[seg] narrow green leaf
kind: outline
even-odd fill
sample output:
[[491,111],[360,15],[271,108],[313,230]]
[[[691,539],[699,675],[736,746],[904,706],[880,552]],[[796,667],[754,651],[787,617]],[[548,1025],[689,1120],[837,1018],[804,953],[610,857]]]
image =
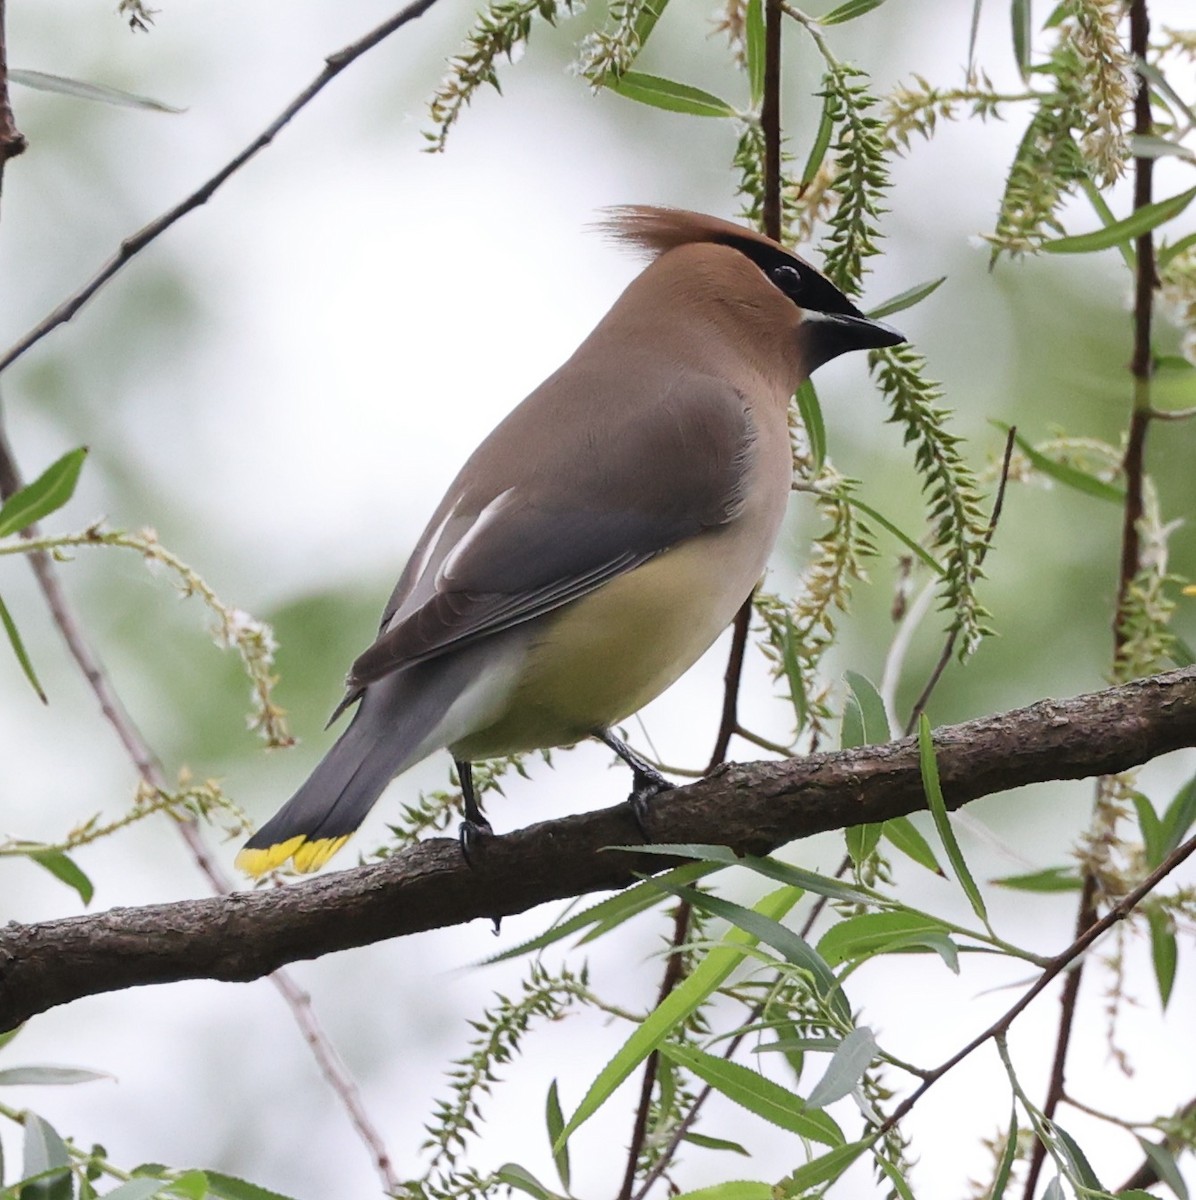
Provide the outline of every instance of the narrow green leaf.
[[1042,1196],[1042,1200],[1067,1200],[1060,1177],[1057,1175],[1048,1182]]
[[920,766],[925,793],[941,840],[957,879],[964,891],[976,915],[988,926],[988,917],[983,899],[968,868],[951,826],[939,778],[930,724],[924,712],[920,716],[918,733]]
[[876,1054],[877,1047],[874,1035],[868,1027],[860,1026],[847,1033],[832,1057],[825,1073],[810,1093],[807,1103],[810,1108],[824,1107],[850,1094],[859,1083]]
[[762,102],[764,91],[766,58],[765,47],[765,25],[763,0],[749,0],[746,11],[745,24],[745,43],[747,72],[749,81],[751,109],[757,112]]
[[[556,1146],[564,1128],[564,1119],[559,1100],[557,1079],[553,1078],[546,1097],[546,1123],[550,1146]],[[553,1157],[560,1181],[566,1192],[570,1191],[570,1164],[567,1144],[562,1144],[559,1150],[554,1150]]]
[[881,526],[900,541],[924,564],[941,577],[945,575],[945,569],[927,550],[876,509],[855,497],[848,494],[843,494],[838,497],[864,514]]
[[983,0],[974,0],[970,27],[966,74],[969,79],[972,77],[975,59],[975,50],[981,13],[983,5]]
[[0,1049],[6,1047],[21,1031],[24,1025],[19,1025],[14,1028],[6,1031],[0,1034]]
[[1074,891],[1082,889],[1082,881],[1074,867],[1056,866],[1036,872],[993,879],[993,884],[1011,889],[1040,893]]
[[796,393],[796,402],[809,445],[812,462],[816,473],[821,470],[825,460],[826,448],[826,439],[825,424],[819,399],[813,383],[807,378],[799,387]]
[[1014,57],[1023,82],[1028,82],[1030,73],[1032,36],[1032,7],[1031,0],[1012,0],[1011,17]]
[[172,1186],[169,1181],[144,1178],[136,1178],[123,1183],[113,1190],[104,1194],[104,1200],[152,1200],[156,1197],[163,1197],[171,1194]]
[[209,1193],[207,1175],[202,1171],[193,1169],[185,1172],[174,1179],[171,1184],[171,1194],[180,1197],[184,1200],[205,1200]]
[[942,276],[913,286],[868,311],[867,316],[871,319],[878,320],[913,307],[937,290],[946,280],[947,276]]
[[4,601],[0,597],[0,622],[4,628],[14,653],[26,677],[43,704],[48,704],[48,699],[37,677],[18,630]]
[[23,1178],[43,1177],[21,1188],[20,1200],[70,1200],[73,1190],[69,1170],[70,1156],[67,1147],[55,1129],[36,1113],[26,1112],[24,1124]]
[[52,1066],[26,1066],[0,1070],[0,1086],[53,1085],[69,1085],[104,1080],[111,1080],[116,1078],[110,1074],[87,1069]]
[[704,117],[734,118],[739,115],[733,106],[704,90],[675,81],[637,72],[626,72],[617,79],[609,79],[606,85],[611,91],[632,100],[669,111]]
[[747,1157],[751,1156],[749,1151],[740,1144],[729,1140],[690,1131],[684,1135],[682,1140],[704,1149],[719,1151],[731,1152]]
[[1069,1164],[1072,1174],[1071,1182],[1097,1193],[1106,1192],[1104,1188],[1079,1145],[1069,1133],[1056,1123],[1052,1123],[1054,1133],[1065,1152],[1065,1159]]
[[1161,822],[1160,862],[1175,850],[1185,838],[1192,825],[1196,820],[1196,776],[1181,788],[1166,809]]
[[882,823],[867,823],[846,828],[844,832],[846,848],[853,864],[857,867],[866,862],[875,851],[882,833]]
[[829,85],[823,93],[823,105],[818,129],[802,172],[800,180],[801,187],[807,187],[815,178],[824,160],[834,134],[834,94]]
[[1004,1200],[1005,1192],[1010,1179],[1017,1152],[1018,1128],[1016,1104],[1012,1108],[1009,1128],[990,1194],[989,1200]]
[[1158,909],[1148,909],[1147,914],[1150,936],[1152,959],[1162,1007],[1167,1008],[1175,980],[1178,958],[1178,944],[1171,919],[1168,914]]
[[1130,147],[1133,157],[1155,159],[1166,157],[1177,157],[1196,163],[1196,153],[1181,143],[1161,136],[1153,136],[1130,134]]
[[565,1200],[556,1193],[541,1184],[530,1171],[518,1164],[506,1162],[495,1174],[497,1179],[508,1186],[532,1196],[539,1200]]
[[773,1200],[774,1190],[772,1184],[750,1181],[730,1181],[687,1192],[673,1198],[673,1200]]
[[877,1154],[873,1158],[893,1185],[893,1191],[900,1200],[915,1200],[913,1193],[900,1169],[881,1154]]
[[786,1200],[804,1195],[817,1186],[838,1179],[874,1142],[875,1138],[867,1138],[834,1149],[805,1164],[780,1181],[776,1186],[773,1194],[776,1200]]
[[[588,942],[619,926],[631,918],[660,904],[662,899],[659,889],[641,882],[554,925],[538,936],[483,960],[483,966],[505,961],[537,951],[564,939],[579,931],[590,930],[577,944]],[[663,877],[679,884],[692,883],[711,873],[717,867],[703,862],[683,865],[670,871]]]
[[1160,864],[1165,856],[1162,852],[1163,836],[1163,825],[1150,800],[1140,792],[1133,792],[1132,797],[1138,820],[1139,829],[1142,834],[1147,865],[1152,869]]
[[818,19],[818,23],[824,26],[840,24],[853,20],[872,11],[880,6],[885,0],[845,0],[847,1]]
[[173,106],[158,100],[104,85],[96,84],[34,70],[10,69],[8,75],[11,80],[29,88],[117,106],[129,107],[171,114],[182,114],[186,109]]
[[823,1112],[811,1110],[800,1097],[747,1067],[690,1046],[666,1042],[660,1047],[660,1052],[745,1109],[782,1129],[830,1146],[843,1145],[845,1140],[839,1126]]
[[28,857],[77,892],[85,906],[89,904],[94,894],[94,887],[88,877],[65,852],[52,849],[29,851]]
[[948,927],[932,917],[903,910],[866,913],[842,919],[831,927],[818,942],[818,952],[832,968],[848,961],[863,959],[911,944],[909,939],[929,934],[947,934]]
[[668,0],[650,0],[643,4],[635,22],[635,36],[641,53],[667,6]]
[[1196,665],[1196,652],[1181,638],[1173,635],[1170,656],[1177,667],[1184,668]]
[[1179,1169],[1173,1152],[1164,1144],[1155,1144],[1139,1136],[1138,1141],[1144,1154],[1154,1167],[1161,1182],[1173,1191],[1178,1200],[1190,1200],[1188,1188],[1182,1174]]
[[[1125,496],[1124,490],[1066,464],[1057,462],[1039,453],[1022,435],[1016,434],[1015,442],[1033,466],[1052,479],[1081,492],[1120,505],[1124,502]],[[1011,427],[1001,422],[993,421],[989,423],[1007,433]]]
[[291,1198],[241,1179],[208,1169],[205,1173],[208,1180],[210,1200],[291,1200]]
[[849,670],[843,675],[859,706],[862,718],[864,740],[856,745],[877,745],[884,744],[892,740],[889,722],[884,703],[877,689],[868,678],[857,672]]
[[[730,922],[754,938],[775,950],[794,966],[806,971],[812,976],[816,993],[835,1010],[842,1020],[851,1022],[850,1010],[837,979],[821,956],[800,936],[776,920],[728,900],[688,888],[677,888],[670,886],[668,890],[701,911],[705,911]],[[801,890],[793,888],[793,902],[800,898]]]
[[808,716],[808,712],[803,679],[797,652],[797,631],[789,611],[784,611],[783,616],[785,626],[782,641],[782,664],[789,690],[791,702],[794,708],[796,729],[800,732],[805,726]]
[[845,698],[840,731],[840,749],[854,748],[864,744],[864,718],[858,701],[854,695],[849,693]]
[[1196,245],[1196,231],[1174,242],[1161,246],[1157,253],[1158,265],[1160,269],[1165,268],[1176,256],[1185,252]]
[[78,448],[67,453],[50,466],[35,480],[9,497],[0,509],[0,538],[17,533],[65,505],[73,494],[87,452],[87,448]]
[[1137,208],[1131,215],[1099,230],[1084,234],[1044,240],[1041,249],[1049,253],[1087,253],[1114,247],[1134,239],[1181,214],[1196,197],[1196,186],[1176,196]]
[[920,865],[938,875],[943,876],[944,872],[939,864],[932,848],[927,840],[908,817],[899,817],[890,819],[882,824],[882,834],[896,849]]
[[[652,1051],[657,1049],[676,1026],[688,1018],[705,999],[723,983],[759,939],[735,927],[727,933],[720,944],[710,950],[698,965],[636,1029],[594,1081],[557,1140],[554,1152],[586,1121],[590,1118],[614,1091]],[[789,911],[800,894],[795,888],[785,887],[768,894],[752,910],[765,919],[775,921]]]

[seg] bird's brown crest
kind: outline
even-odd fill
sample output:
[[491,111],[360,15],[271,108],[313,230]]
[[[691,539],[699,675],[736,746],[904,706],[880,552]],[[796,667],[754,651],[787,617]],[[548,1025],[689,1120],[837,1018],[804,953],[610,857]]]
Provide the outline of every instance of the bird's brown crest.
[[597,223],[597,229],[619,241],[649,252],[655,257],[679,246],[694,243],[707,243],[733,245],[743,249],[744,243],[754,243],[786,254],[790,253],[769,238],[749,228],[721,219],[692,211],[650,206],[630,205],[607,208],[605,218]]

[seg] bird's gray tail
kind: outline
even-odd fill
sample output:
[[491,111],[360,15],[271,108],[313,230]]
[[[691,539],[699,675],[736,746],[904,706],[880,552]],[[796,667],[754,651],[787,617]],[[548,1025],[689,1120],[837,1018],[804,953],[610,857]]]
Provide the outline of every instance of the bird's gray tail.
[[321,867],[360,825],[391,779],[439,747],[432,735],[461,690],[464,682],[448,663],[437,662],[401,671],[369,685],[349,726],[294,795],[239,851],[235,866],[255,877],[292,859],[296,869],[304,873]]

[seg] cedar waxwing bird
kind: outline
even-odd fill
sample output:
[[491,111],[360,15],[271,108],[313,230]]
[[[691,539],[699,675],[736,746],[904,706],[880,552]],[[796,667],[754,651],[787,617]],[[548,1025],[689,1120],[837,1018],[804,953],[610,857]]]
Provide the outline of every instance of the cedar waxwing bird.
[[651,261],[567,362],[506,417],[465,463],[424,531],[384,611],[377,640],[353,664],[339,712],[356,702],[352,721],[303,786],[241,849],[237,865],[254,876],[292,859],[298,871],[316,870],[354,833],[391,779],[441,747],[457,761],[465,808],[464,836],[489,831],[473,793],[470,765],[475,760],[599,737],[632,766],[636,808],[669,783],[610,731],[662,692],[699,658],[734,617],[764,572],[791,489],[792,465],[787,413],[795,389],[816,368],[844,352],[895,345],[905,340],[894,328],[866,318],[828,279],[799,257],[758,233],[719,219],[665,208],[631,207],[614,210],[605,225],[616,237],[651,254]]

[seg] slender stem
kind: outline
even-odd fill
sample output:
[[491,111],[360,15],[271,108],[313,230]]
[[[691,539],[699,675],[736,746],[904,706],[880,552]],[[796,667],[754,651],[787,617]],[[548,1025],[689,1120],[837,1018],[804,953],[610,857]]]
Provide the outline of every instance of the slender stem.
[[[1114,673],[1119,673],[1120,661],[1129,635],[1127,617],[1132,584],[1141,567],[1140,521],[1144,510],[1145,457],[1146,439],[1152,414],[1150,403],[1150,378],[1154,368],[1151,341],[1154,291],[1157,282],[1152,231],[1147,230],[1136,241],[1132,356],[1130,366],[1133,383],[1132,409],[1123,466],[1126,488],[1114,629]],[[1051,1121],[1065,1093],[1066,1062],[1083,974],[1082,961],[1070,974],[1061,994],[1059,1021],[1048,1088],[1042,1111],[1045,1120]],[[1129,13],[1131,54],[1137,61],[1146,62],[1149,46],[1149,0],[1132,0]],[[1100,890],[1093,871],[1086,866],[1075,928],[1078,937],[1095,924]],[[1153,130],[1149,82],[1140,73],[1134,103],[1135,133],[1145,140]],[[1153,158],[1137,157],[1134,161],[1134,211],[1152,203]],[[1023,1193],[1024,1200],[1033,1200],[1046,1156],[1046,1145],[1040,1137],[1033,1146]]]
[[731,738],[738,728],[737,710],[739,690],[754,601],[749,597],[737,614],[732,629],[732,642],[724,675],[724,686],[721,717],[715,743],[704,773],[708,774],[725,761]]
[[0,0],[0,194],[2,194],[4,170],[7,161],[20,155],[27,147],[26,140],[17,127],[9,98],[7,69],[6,22],[6,0]]
[[[4,370],[53,330],[71,320],[89,299],[139,253],[185,215],[206,203],[217,190],[247,162],[270,144],[280,131],[335,78],[356,60],[400,28],[428,11],[436,0],[415,0],[355,42],[327,58],[323,69],[254,140],[186,198],[122,242],[117,251],[96,273],[20,339],[0,359],[0,371]],[[0,123],[0,166],[3,160],[3,127]]]
[[765,234],[779,242],[782,234],[781,172],[781,125],[780,102],[782,9],[780,0],[765,0],[765,76],[760,119],[764,140],[764,171],[763,222]]

